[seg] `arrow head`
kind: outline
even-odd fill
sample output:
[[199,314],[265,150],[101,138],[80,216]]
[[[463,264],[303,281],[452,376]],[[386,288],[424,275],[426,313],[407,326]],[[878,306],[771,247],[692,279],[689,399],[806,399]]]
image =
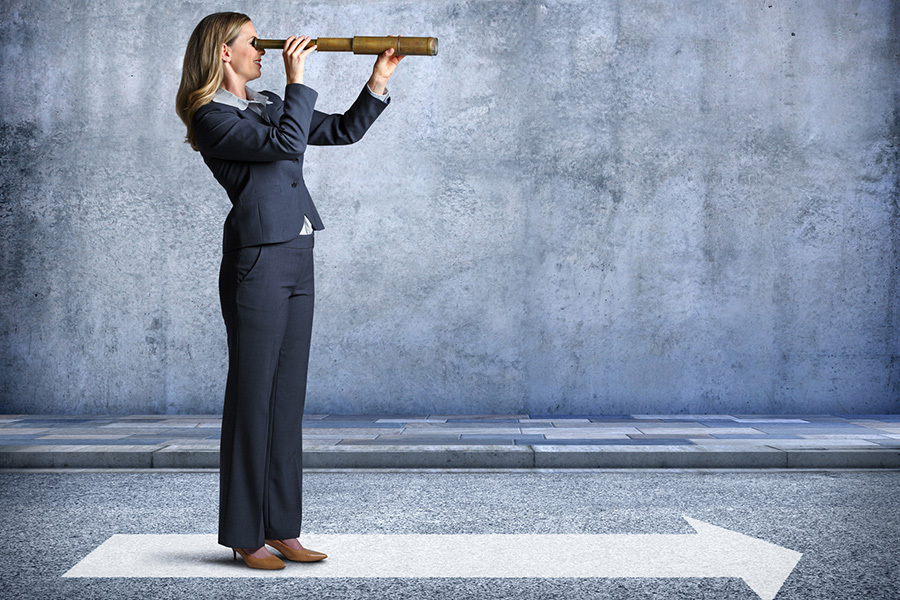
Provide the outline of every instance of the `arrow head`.
[[685,516],[683,517],[703,539],[703,546],[710,548],[719,558],[731,575],[742,578],[752,590],[758,594],[762,600],[773,600],[801,557],[801,553],[749,536]]

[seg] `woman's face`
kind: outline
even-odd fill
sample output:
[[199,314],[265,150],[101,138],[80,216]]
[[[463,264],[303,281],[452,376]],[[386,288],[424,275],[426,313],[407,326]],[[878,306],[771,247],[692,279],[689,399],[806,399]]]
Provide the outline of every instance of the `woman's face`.
[[252,22],[248,21],[242,27],[237,37],[233,43],[223,49],[223,61],[229,64],[236,75],[245,81],[253,80],[261,76],[261,58],[265,53],[264,49],[257,50],[252,44],[256,37],[256,32]]

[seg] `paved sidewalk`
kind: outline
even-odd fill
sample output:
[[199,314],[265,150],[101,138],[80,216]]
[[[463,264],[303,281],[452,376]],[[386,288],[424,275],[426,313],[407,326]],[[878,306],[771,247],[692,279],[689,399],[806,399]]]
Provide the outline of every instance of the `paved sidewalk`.
[[[402,416],[306,414],[302,426],[305,468],[748,468],[900,468],[900,415],[456,415]],[[0,468],[74,467],[165,468],[217,468],[221,417],[212,415],[65,416],[59,415],[0,415]]]

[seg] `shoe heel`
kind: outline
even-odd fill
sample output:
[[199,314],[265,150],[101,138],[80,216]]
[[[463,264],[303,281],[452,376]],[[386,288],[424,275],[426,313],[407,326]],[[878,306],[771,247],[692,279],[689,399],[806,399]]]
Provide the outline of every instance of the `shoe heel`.
[[255,558],[244,550],[237,548],[233,548],[233,554],[236,560],[236,554],[240,554],[248,567],[262,569],[281,569],[285,567],[285,563],[275,556],[270,554],[268,557],[260,559],[261,558]]

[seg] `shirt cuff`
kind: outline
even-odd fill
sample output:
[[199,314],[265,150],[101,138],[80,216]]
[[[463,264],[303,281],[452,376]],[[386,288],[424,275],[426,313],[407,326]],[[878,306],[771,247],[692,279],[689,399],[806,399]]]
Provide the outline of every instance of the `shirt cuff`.
[[367,82],[366,88],[370,95],[386,103],[390,94],[388,89],[385,87],[385,94],[377,94],[373,92]]

